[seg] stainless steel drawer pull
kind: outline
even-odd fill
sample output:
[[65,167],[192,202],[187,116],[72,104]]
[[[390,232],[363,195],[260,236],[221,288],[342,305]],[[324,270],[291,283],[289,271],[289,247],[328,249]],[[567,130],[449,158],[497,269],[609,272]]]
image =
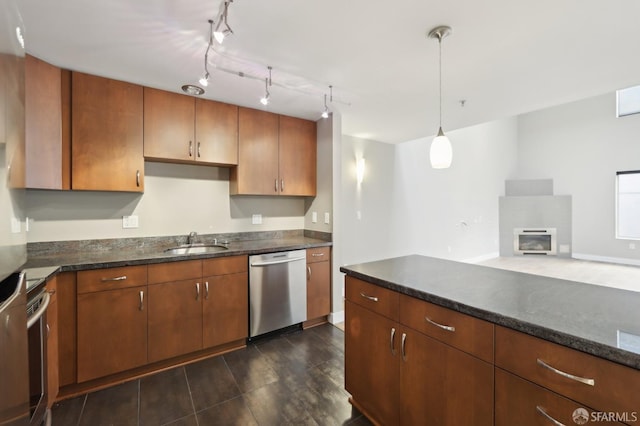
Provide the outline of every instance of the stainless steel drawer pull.
[[537,364],[563,377],[585,384],[591,386],[595,386],[595,380],[593,379],[576,376],[557,369],[549,365],[540,359],[538,357]]
[[312,257],[319,257],[324,256],[324,253],[312,253]]
[[209,296],[209,285],[208,281],[206,282],[205,283],[205,300],[208,300]]
[[361,292],[360,295],[364,298],[374,302],[378,302],[378,297],[369,296]]
[[395,355],[396,353],[394,345],[396,328],[391,328],[390,339],[390,348],[392,355],[396,356]]
[[144,307],[144,291],[140,291],[139,294],[140,299],[139,310],[142,311],[143,311]]
[[429,318],[425,316],[425,320],[429,323],[438,327],[444,330],[452,332],[455,332],[455,327],[453,326],[449,326],[443,325],[433,321]]
[[544,409],[539,406],[536,406],[536,411],[556,426],[566,426],[566,425],[558,421],[544,411]]
[[401,345],[401,352],[403,361],[407,362],[405,361],[407,360],[405,347],[407,335],[404,333],[402,334]]
[[127,279],[127,276],[118,276],[120,277],[105,278],[101,278],[102,283],[103,282],[118,281],[123,281]]
[[196,283],[196,300],[199,300],[200,292],[200,283]]

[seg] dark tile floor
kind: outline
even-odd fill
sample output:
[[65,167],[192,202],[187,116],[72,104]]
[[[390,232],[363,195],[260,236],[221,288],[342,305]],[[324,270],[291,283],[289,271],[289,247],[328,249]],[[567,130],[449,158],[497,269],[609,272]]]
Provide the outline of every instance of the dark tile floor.
[[53,426],[82,425],[167,425],[183,426],[201,425],[320,425],[342,425],[363,426],[372,424],[348,403],[348,395],[344,389],[344,332],[328,324],[302,331],[298,330],[260,340],[249,344],[247,348],[68,400],[56,404],[53,409]]

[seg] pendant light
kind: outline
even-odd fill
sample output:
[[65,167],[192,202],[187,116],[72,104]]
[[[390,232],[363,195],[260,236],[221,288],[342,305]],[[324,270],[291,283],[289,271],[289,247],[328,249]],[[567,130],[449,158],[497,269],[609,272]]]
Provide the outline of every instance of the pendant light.
[[213,43],[213,26],[214,20],[208,20],[209,26],[210,26],[209,37],[207,48],[204,57],[204,75],[200,78],[199,82],[202,86],[207,87],[209,83],[210,75],[208,68],[208,55]]
[[440,26],[431,30],[428,34],[428,38],[437,38],[439,45],[439,127],[437,135],[433,140],[430,149],[430,158],[431,166],[436,169],[449,168],[452,161],[452,147],[448,138],[444,133],[442,129],[442,39],[451,33],[451,28],[448,26]]

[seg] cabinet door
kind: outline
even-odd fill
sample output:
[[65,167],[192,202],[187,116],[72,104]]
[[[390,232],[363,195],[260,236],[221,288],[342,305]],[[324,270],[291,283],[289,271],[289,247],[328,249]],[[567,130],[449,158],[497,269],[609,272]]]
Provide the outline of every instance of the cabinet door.
[[351,394],[356,406],[363,410],[379,424],[390,425],[398,424],[399,408],[399,359],[400,353],[398,324],[386,318],[347,300],[345,304],[345,388]]
[[248,274],[246,272],[233,274],[204,277],[205,292],[203,302],[203,347],[207,348],[243,339],[248,337]]
[[278,162],[278,116],[268,112],[245,108],[239,108],[239,116],[238,129],[239,133],[238,148],[238,166],[230,170],[230,194],[258,195],[277,195],[279,191]]
[[25,57],[25,127],[26,149],[26,188],[49,189],[70,189],[63,187],[63,173],[69,174],[69,170],[63,170],[63,155],[70,156],[70,151],[63,152],[62,135],[62,78],[61,69],[29,55]]
[[307,319],[313,319],[328,315],[330,312],[330,295],[331,291],[330,280],[330,261],[325,261],[321,262],[307,263]]
[[316,196],[316,158],[317,154],[316,147],[316,122],[285,116],[279,116],[279,174],[281,195],[304,196]]
[[47,327],[47,382],[47,407],[51,408],[58,394],[59,388],[59,384],[58,363],[59,365],[58,353],[59,349],[58,344],[58,307],[56,283],[56,276],[48,282],[46,287],[51,297],[49,306],[46,313]]
[[79,383],[144,365],[147,361],[147,318],[146,287],[134,287],[122,289],[90,293],[79,294],[77,299],[77,352],[78,364],[77,379]]
[[149,285],[148,345],[149,363],[196,351],[202,349],[202,298],[204,290],[200,280],[184,280],[160,284]]
[[144,171],[143,144],[143,87],[133,84],[80,73],[74,72],[72,76],[72,190],[94,190],[144,192],[143,177]]
[[194,137],[195,115],[195,102],[193,97],[145,87],[144,92],[144,157],[151,159],[191,161],[195,160],[196,143]]
[[493,425],[493,366],[459,350],[409,329],[404,328],[398,338],[405,341],[400,348],[402,359],[400,371],[400,418],[403,425],[425,424],[458,426]]
[[201,99],[195,99],[196,113],[196,161],[222,165],[238,165],[238,107],[234,105]]

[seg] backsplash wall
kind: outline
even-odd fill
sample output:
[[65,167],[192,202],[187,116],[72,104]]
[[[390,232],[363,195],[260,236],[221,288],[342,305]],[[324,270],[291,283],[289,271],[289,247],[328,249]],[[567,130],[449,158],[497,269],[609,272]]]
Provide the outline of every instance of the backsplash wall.
[[[305,212],[304,197],[292,197],[229,196],[229,171],[225,168],[191,165],[145,162],[145,194],[101,192],[28,190],[26,196],[26,214],[29,218],[27,240],[31,242],[180,235],[195,231],[201,234],[303,229]],[[122,229],[122,219],[123,215],[138,215],[139,228]],[[252,214],[262,214],[262,225],[252,225]]]

